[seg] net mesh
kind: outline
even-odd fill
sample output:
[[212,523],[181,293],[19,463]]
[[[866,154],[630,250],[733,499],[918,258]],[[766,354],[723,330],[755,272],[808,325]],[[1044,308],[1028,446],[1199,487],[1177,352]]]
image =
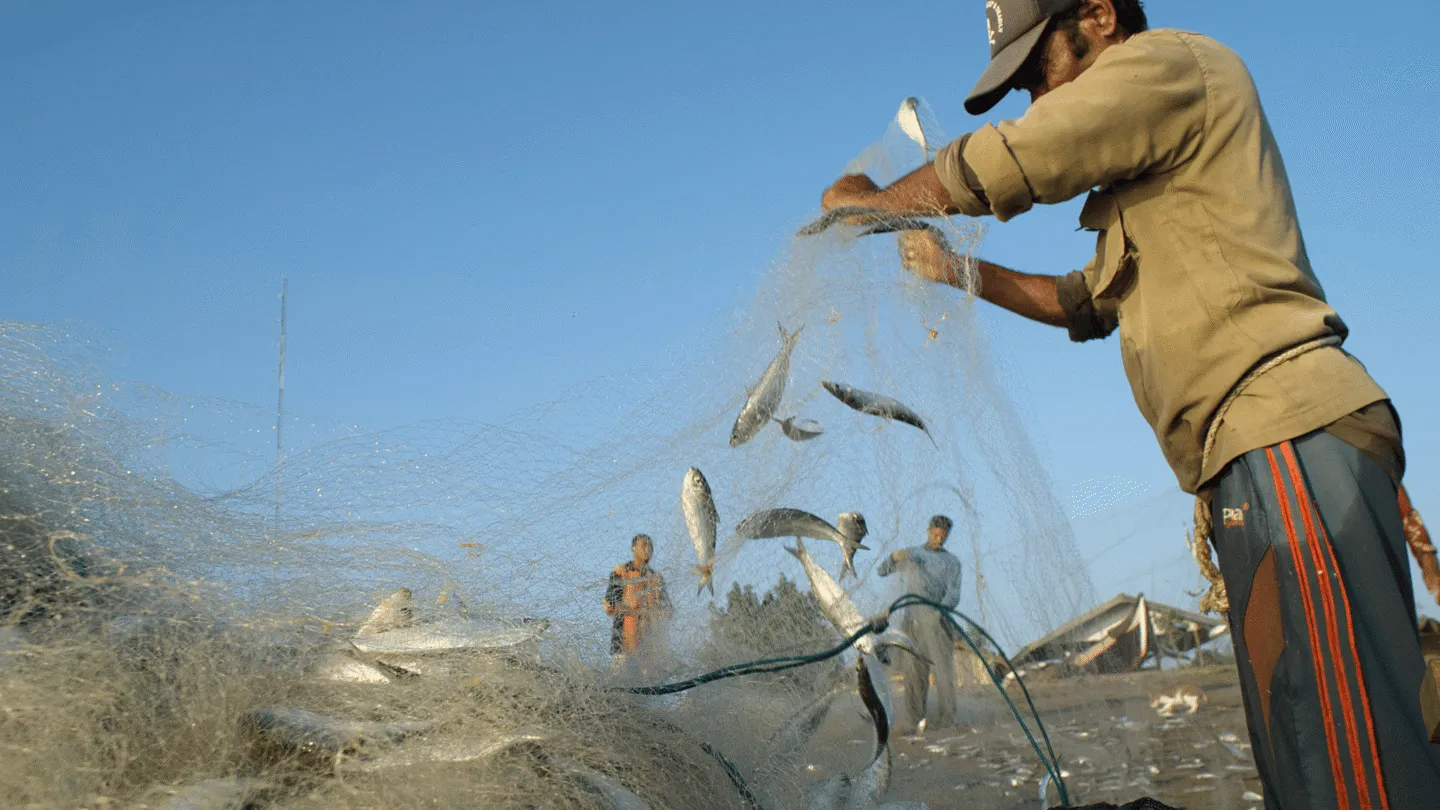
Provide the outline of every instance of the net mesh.
[[[932,513],[955,519],[949,547],[964,563],[961,606],[1011,650],[1098,602],[1063,511],[999,380],[970,293],[919,282],[899,267],[894,235],[862,236],[844,225],[793,241],[762,277],[754,297],[642,372],[588,383],[495,424],[443,420],[380,433],[292,415],[284,426],[291,450],[276,466],[272,414],[240,403],[182,396],[106,378],[104,350],[55,326],[0,323],[0,643],[0,804],[7,806],[225,806],[224,801],[296,806],[626,807],[625,790],[654,807],[745,807],[728,762],[765,807],[801,806],[809,782],[865,766],[864,722],[846,660],[778,675],[729,679],[668,698],[625,695],[612,687],[664,681],[755,658],[813,652],[842,638],[820,615],[801,569],[779,539],[741,540],[733,531],[743,518],[768,507],[798,507],[833,522],[845,510],[864,513],[870,530],[848,593],[867,616],[901,593],[874,568],[890,552],[922,543]],[[674,611],[643,656],[619,666],[609,655],[610,620],[600,609],[611,569],[628,559],[631,535],[650,534]],[[371,608],[400,587],[413,592],[415,619],[503,631],[542,627],[538,640],[462,652],[366,654],[351,642]],[[776,325],[800,334],[778,416],[817,420],[824,434],[798,443],[772,423],[738,449],[728,446],[735,415],[782,343]],[[679,503],[687,468],[705,472],[720,514],[715,593],[696,595],[695,557]],[[993,732],[1018,781],[1008,787],[1033,796],[1040,772],[992,688],[967,690],[962,713],[970,733]],[[930,432],[849,410],[819,385],[827,379],[895,397],[924,417]],[[895,126],[851,164],[883,184],[922,161],[921,151]],[[840,709],[813,741],[784,744],[798,717],[833,693]],[[1053,721],[1082,729],[1116,713],[1104,701],[1071,699]],[[940,223],[955,250],[972,254],[983,233],[975,222]],[[839,574],[839,546],[812,540],[806,547],[832,575]],[[940,132],[922,104],[933,143]]]

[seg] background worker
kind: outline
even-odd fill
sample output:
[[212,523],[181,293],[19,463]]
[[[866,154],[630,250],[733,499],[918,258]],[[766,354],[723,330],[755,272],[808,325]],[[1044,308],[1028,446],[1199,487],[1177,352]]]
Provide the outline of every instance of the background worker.
[[671,614],[672,608],[662,575],[648,565],[653,553],[653,544],[649,536],[642,533],[634,536],[631,542],[632,560],[616,567],[610,574],[603,602],[605,613],[612,617],[611,654],[622,661],[653,645],[655,631],[663,620]]
[[[956,661],[954,645],[949,625],[937,610],[925,606],[905,608],[900,619],[900,628],[916,643],[918,650],[929,662],[905,653],[898,654],[900,671],[903,679],[905,712],[895,729],[901,735],[916,733],[925,717],[930,675],[934,673],[937,702],[937,720],[928,728],[944,728],[954,724],[956,708]],[[944,548],[953,524],[944,514],[931,517],[926,542],[922,545],[895,551],[878,565],[877,574],[884,577],[901,572],[904,591],[924,597],[950,608],[957,607],[960,595],[962,569],[960,561]]]
[[1424,673],[1397,489],[1404,467],[1399,421],[1385,394],[1357,360],[1339,348],[1349,330],[1327,301],[1309,262],[1285,168],[1250,72],[1236,53],[1204,35],[1150,29],[1140,0],[989,0],[984,4],[992,59],[964,105],[981,115],[1012,89],[1027,91],[1032,101],[1023,117],[983,127],[940,150],[935,160],[881,190],[863,174],[841,178],[822,195],[825,209],[855,206],[914,216],[961,213],[1006,221],[1034,207],[1087,195],[1079,224],[1097,234],[1096,254],[1084,270],[1060,277],[1019,273],[982,260],[967,267],[930,232],[913,231],[901,236],[902,262],[927,279],[954,284],[978,271],[980,297],[1028,318],[1067,329],[1074,342],[1116,333],[1130,387],[1182,489],[1198,495],[1197,536],[1212,536],[1223,578],[1247,720],[1268,808],[1429,808],[1440,794],[1440,748],[1430,745],[1418,702]]

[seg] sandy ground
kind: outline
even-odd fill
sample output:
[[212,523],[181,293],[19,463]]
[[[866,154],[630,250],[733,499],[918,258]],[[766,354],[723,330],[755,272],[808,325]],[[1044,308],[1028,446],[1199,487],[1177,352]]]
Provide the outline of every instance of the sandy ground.
[[[1028,684],[1060,760],[1072,803],[1112,802],[1118,805],[1147,795],[1176,807],[1200,810],[1260,807],[1261,787],[1253,764],[1238,684],[1232,667],[1215,667],[1069,679]],[[1060,805],[1055,786],[1050,785],[1046,804],[1040,804],[1039,787],[1043,769],[1030,746],[992,686],[962,690],[959,726],[949,730],[927,729],[925,736],[895,739],[893,743],[893,778],[887,800],[923,801],[931,808],[1040,808]],[[863,767],[874,734],[856,701],[833,709],[814,744],[813,759],[829,761],[835,770]],[[1170,693],[1188,683],[1205,691],[1208,701],[1193,714],[1180,713],[1167,719],[1150,707],[1151,693]],[[810,773],[817,779],[834,774],[813,762]],[[897,697],[904,687],[897,681],[892,685]]]

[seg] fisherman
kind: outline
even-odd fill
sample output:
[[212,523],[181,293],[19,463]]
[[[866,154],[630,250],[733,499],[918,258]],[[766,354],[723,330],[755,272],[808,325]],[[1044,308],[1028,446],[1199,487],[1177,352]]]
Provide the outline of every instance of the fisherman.
[[631,542],[632,560],[615,568],[610,575],[603,602],[605,613],[613,618],[611,641],[611,653],[621,662],[652,646],[654,633],[660,621],[669,616],[672,609],[662,575],[648,566],[654,550],[650,536],[642,533],[634,536]]
[[[927,661],[913,655],[901,654],[899,667],[904,684],[905,714],[897,725],[897,734],[915,734],[926,717],[926,705],[931,671],[935,676],[938,717],[936,723],[926,725],[931,728],[944,728],[953,725],[955,720],[957,687],[955,650],[949,625],[937,610],[926,606],[913,606],[904,609],[900,629],[911,638]],[[955,556],[943,548],[953,525],[951,519],[943,515],[935,515],[930,519],[927,541],[922,545],[895,551],[878,565],[877,575],[886,577],[897,571],[901,573],[905,592],[921,596],[949,608],[957,607],[960,595],[961,563]]]
[[1248,70],[1234,52],[1209,37],[1175,30],[1149,30],[1141,0],[986,0],[991,61],[964,104],[969,113],[982,115],[1012,89],[1028,91],[1031,103],[1023,118],[986,125],[941,149],[933,161],[881,190],[865,175],[843,176],[822,195],[824,209],[858,206],[911,216],[992,215],[1002,223],[1041,203],[1059,203],[1087,193],[1079,223],[1097,234],[1097,253],[1084,269],[1061,277],[1028,274],[951,255],[932,231],[910,231],[901,237],[902,262],[921,277],[952,285],[978,271],[978,296],[1030,319],[1067,329],[1073,342],[1106,337],[1118,329],[1124,366],[1135,397],[1184,491],[1198,494],[1197,529],[1212,527],[1253,747],[1269,808],[1433,807],[1440,792],[1440,748],[1428,744],[1419,703],[1423,666],[1397,491],[1404,464],[1399,420],[1383,391],[1355,358],[1339,348],[1349,329],[1327,302],[1308,259],[1283,161]]
[[1405,488],[1402,484],[1399,488],[1399,508],[1402,516],[1405,536],[1412,555],[1421,571],[1423,582],[1433,598],[1440,604],[1440,561],[1437,561],[1436,550],[1420,515],[1414,508]]

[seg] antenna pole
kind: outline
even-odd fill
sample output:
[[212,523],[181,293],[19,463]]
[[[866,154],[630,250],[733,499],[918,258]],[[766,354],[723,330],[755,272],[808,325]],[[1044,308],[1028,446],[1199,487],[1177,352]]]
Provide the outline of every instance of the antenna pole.
[[279,347],[276,434],[275,504],[275,518],[277,525],[280,519],[282,492],[281,478],[283,470],[283,435],[285,376],[286,317],[288,286],[288,279],[282,278],[282,289],[280,297],[280,332]]

